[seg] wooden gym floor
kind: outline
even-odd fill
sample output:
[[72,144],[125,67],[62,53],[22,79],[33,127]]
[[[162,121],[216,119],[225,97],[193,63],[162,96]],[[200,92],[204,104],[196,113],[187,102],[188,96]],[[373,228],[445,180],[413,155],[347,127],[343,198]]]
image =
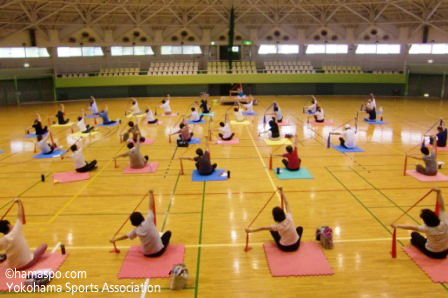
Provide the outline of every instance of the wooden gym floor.
[[[24,202],[27,218],[25,234],[32,248],[46,241],[50,249],[60,242],[65,244],[69,256],[59,271],[87,271],[87,279],[55,279],[52,284],[102,285],[106,282],[110,284],[139,284],[145,280],[118,280],[116,276],[129,246],[138,244],[138,240],[118,242],[121,254],[108,253],[111,248],[109,240],[148,190],[155,189],[158,228],[173,231],[172,243],[186,244],[185,263],[191,271],[187,289],[179,292],[169,291],[169,279],[154,279],[149,283],[163,287],[159,297],[440,297],[448,294],[448,285],[432,283],[425,273],[402,252],[401,246],[409,244],[407,231],[399,230],[398,259],[390,258],[391,238],[390,223],[434,186],[441,187],[448,198],[447,183],[424,183],[403,174],[404,153],[421,142],[421,134],[447,112],[443,102],[433,99],[377,98],[378,105],[384,108],[386,125],[375,126],[359,121],[358,144],[366,153],[343,154],[326,148],[326,139],[331,127],[308,127],[301,109],[308,97],[285,96],[281,97],[259,97],[258,114],[251,125],[236,125],[232,128],[241,142],[237,145],[211,145],[212,161],[231,171],[231,179],[224,182],[191,182],[193,163],[185,161],[185,175],[180,175],[179,155],[192,156],[198,145],[177,149],[174,142],[169,144],[167,135],[179,117],[160,117],[162,125],[141,127],[147,137],[156,139],[154,144],[141,149],[151,160],[161,162],[157,173],[144,175],[123,175],[123,170],[128,161],[121,158],[119,169],[114,168],[112,157],[125,150],[125,144],[119,142],[118,131],[123,127],[99,128],[100,134],[89,138],[84,153],[87,160],[97,159],[99,166],[88,181],[65,184],[52,184],[52,173],[73,170],[72,159],[33,159],[33,143],[23,137],[25,128],[32,124],[34,112],[40,112],[44,121],[57,112],[56,104],[25,105],[20,107],[3,107],[0,111],[0,148],[6,151],[0,155],[1,198],[2,213],[13,198],[20,197]],[[296,224],[304,227],[303,241],[314,241],[315,227],[328,224],[334,231],[335,249],[323,251],[336,274],[332,276],[277,278],[271,277],[262,246],[263,242],[271,240],[268,232],[251,234],[252,251],[244,252],[245,228],[258,212],[275,188],[282,185],[291,204]],[[297,133],[300,139],[299,152],[303,166],[309,169],[315,179],[279,181],[268,168],[270,152],[281,153],[285,148],[268,147],[257,134],[263,125],[261,116],[274,99],[278,101],[284,113],[296,125],[291,128],[283,128],[283,132]],[[328,118],[334,118],[335,127],[354,117],[364,97],[317,97]],[[118,100],[99,100],[100,110],[106,102],[112,118],[123,118],[128,99]],[[72,141],[69,128],[57,128],[53,130],[55,141],[66,148]],[[65,103],[68,118],[75,119],[86,106],[86,101]],[[183,114],[196,98],[172,98],[172,109]],[[253,227],[272,224],[270,209],[280,203],[276,197],[255,223]],[[140,293],[120,294],[82,293],[80,297],[138,297]],[[228,106],[211,105],[216,114],[210,127],[217,126]],[[418,207],[399,223],[420,223]],[[208,117],[206,125],[195,125],[194,134],[205,139],[209,126]],[[142,99],[138,100],[141,108],[158,104],[161,98]],[[432,196],[423,201],[422,206],[433,207],[436,199]],[[441,152],[438,159],[448,163],[448,157]],[[122,232],[127,234],[132,228],[128,222]],[[147,213],[146,200],[138,210]],[[48,297],[68,296],[72,293],[48,295]],[[273,167],[282,165],[277,157]],[[47,177],[46,182],[41,182],[41,173]],[[415,162],[411,161],[408,166],[413,169]]]

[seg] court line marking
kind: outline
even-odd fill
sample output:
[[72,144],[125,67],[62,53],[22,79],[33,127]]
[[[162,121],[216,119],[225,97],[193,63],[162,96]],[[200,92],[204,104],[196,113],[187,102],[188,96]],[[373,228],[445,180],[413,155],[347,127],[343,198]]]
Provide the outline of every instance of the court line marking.
[[51,254],[55,253],[56,249],[57,250],[61,244],[61,242],[58,242],[53,248],[51,252]]

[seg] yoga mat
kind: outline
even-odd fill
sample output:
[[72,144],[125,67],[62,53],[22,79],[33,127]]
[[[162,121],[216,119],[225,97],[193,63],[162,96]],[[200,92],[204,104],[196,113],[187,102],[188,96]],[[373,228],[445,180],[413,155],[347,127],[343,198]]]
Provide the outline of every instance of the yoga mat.
[[342,153],[346,153],[361,152],[366,152],[361,148],[356,146],[353,148],[348,149],[343,147],[339,145],[337,146],[333,146],[331,147],[338,151]]
[[151,124],[147,123],[149,122],[145,120],[142,125],[154,126],[163,124],[163,122],[159,120],[155,123]]
[[217,139],[215,143],[218,144],[239,144],[239,140],[238,138],[234,138],[234,139],[227,141],[219,139]]
[[0,154],[3,154],[5,151],[4,150],[0,150]]
[[431,280],[436,283],[448,283],[448,258],[442,259],[433,259],[426,256],[415,247],[413,246],[407,246],[402,248],[405,253],[411,258],[411,260],[415,262],[418,267],[420,267]]
[[46,154],[40,153],[32,157],[35,158],[55,158],[59,157],[66,152],[65,150],[61,150],[57,149],[58,150],[54,150],[51,154]]
[[[448,147],[438,147],[437,145],[437,151],[442,151],[440,152],[444,151],[448,151]],[[429,145],[434,149],[435,151],[434,147],[435,146]]]
[[299,249],[294,252],[284,252],[279,249],[278,248],[275,243],[270,242],[263,245],[269,268],[272,276],[277,277],[300,276],[310,276],[333,275],[334,273],[323,252],[320,244],[312,242],[302,242]]
[[[31,267],[25,270],[25,272],[42,270],[49,269],[54,272],[58,271],[58,270],[68,256],[68,254],[63,255],[59,253],[54,253],[50,254],[46,254],[42,256],[38,263]],[[4,292],[8,292],[9,290],[7,283],[10,284],[12,283],[19,286],[25,282],[26,278],[7,278],[5,273],[9,266],[7,261],[3,262],[5,263],[0,264],[0,291]],[[21,295],[26,295],[24,294],[18,294]]]
[[73,125],[75,123],[73,122],[69,122],[66,124],[58,124],[57,123],[55,124],[50,125],[53,127],[68,127]]
[[187,120],[187,123],[190,124],[205,124],[206,122],[207,121],[203,120],[196,122],[192,120]]
[[230,123],[233,125],[244,125],[251,124],[251,121],[247,120],[242,121],[240,122],[235,120],[231,120]]
[[100,132],[95,131],[91,131],[93,132],[87,133],[78,132],[71,134],[71,136],[76,137],[86,137],[90,135],[92,135],[92,136],[97,134]]
[[101,117],[99,115],[87,114],[86,113],[85,118],[96,118]]
[[[26,138],[37,138],[37,136],[38,135],[34,134],[31,133],[24,136]],[[46,133],[41,136],[44,137],[45,137],[49,134],[47,133]]]
[[212,113],[200,113],[200,115],[207,116],[214,116],[215,114],[215,112],[210,112]]
[[443,174],[439,172],[438,172],[436,176],[427,176],[420,173],[415,170],[408,170],[407,169],[406,174],[412,176],[420,181],[425,182],[435,182],[448,181],[448,176],[446,176]]
[[108,125],[101,123],[102,124],[97,124],[97,126],[101,126],[108,127],[118,126],[119,124],[118,120],[117,122],[116,122],[112,124],[106,124]]
[[277,167],[276,169],[275,167],[274,172],[279,180],[290,180],[309,179],[313,179],[313,177],[310,173],[306,168],[300,168],[300,170],[296,171],[291,171],[285,168],[280,168],[280,172],[281,173],[277,174]]
[[168,117],[173,116],[177,116],[180,114],[176,112],[175,113],[173,112],[170,114],[165,114],[165,113],[158,115],[160,116],[164,116]]
[[293,123],[285,122],[277,122],[278,126],[291,126],[292,124]]
[[74,171],[72,172],[65,172],[55,173],[53,176],[53,182],[56,183],[65,183],[81,181],[90,179],[90,176],[89,172],[83,173],[79,173]]
[[191,138],[190,142],[187,143],[191,144],[201,144],[201,138]]
[[147,116],[143,113],[144,114],[140,114],[136,115],[130,114],[126,115],[126,118],[131,118],[135,117],[139,118]]
[[155,173],[157,170],[159,166],[159,162],[152,162],[154,163],[149,163],[145,165],[145,167],[138,169],[133,169],[129,166],[125,169],[123,173],[126,174],[136,174],[151,173]]
[[374,125],[377,124],[387,124],[387,122],[379,120],[371,120],[373,121],[365,119],[364,118],[364,122]]
[[242,112],[243,115],[248,116],[253,116],[258,114],[255,112]]
[[[193,170],[192,175],[192,181],[223,181],[228,179],[227,175],[227,171],[224,169],[215,169],[215,170],[212,174],[205,176],[200,175],[197,170]],[[224,173],[226,175],[221,175]]]
[[264,139],[264,142],[268,145],[272,146],[279,145],[290,145],[292,144],[291,141],[285,138],[283,138],[277,141],[275,141],[268,139]]
[[160,257],[150,258],[143,255],[141,246],[131,246],[127,253],[117,277],[121,279],[127,278],[131,279],[152,278],[168,278],[170,271],[175,264],[183,263],[185,254],[185,245],[169,245],[164,253]]

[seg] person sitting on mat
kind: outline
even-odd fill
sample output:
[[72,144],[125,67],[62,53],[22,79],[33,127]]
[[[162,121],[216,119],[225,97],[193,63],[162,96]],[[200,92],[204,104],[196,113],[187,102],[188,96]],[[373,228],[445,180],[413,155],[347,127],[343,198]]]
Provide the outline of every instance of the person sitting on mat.
[[137,142],[133,143],[134,142],[129,142],[127,145],[129,151],[119,155],[113,158],[116,159],[120,157],[129,157],[130,164],[130,168],[135,169],[140,169],[145,167],[147,163],[149,158],[148,155],[144,156],[141,154],[140,147],[140,138],[137,138]]
[[97,105],[96,100],[93,96],[91,96],[91,100],[90,104],[88,108],[92,113],[92,115],[97,115],[99,114],[99,110]]
[[94,130],[94,126],[90,126],[89,124],[86,125],[83,117],[78,117],[78,123],[77,121],[76,125],[81,133],[89,133]]
[[314,115],[315,122],[320,123],[326,122],[325,121],[325,117],[324,110],[319,106],[317,106],[316,111],[313,115]]
[[367,106],[366,104],[365,112],[370,116],[364,120],[371,121],[375,121],[376,119],[376,108],[374,104],[371,100],[372,99],[368,99]]
[[289,144],[286,148],[287,153],[283,154],[274,155],[272,156],[277,156],[287,158],[282,160],[283,165],[284,163],[285,168],[289,170],[290,171],[296,171],[300,170],[301,162],[301,160],[298,155],[298,146],[297,148],[298,142],[298,138],[296,135],[294,143],[294,148],[290,145]]
[[162,255],[166,250],[169,244],[172,235],[171,231],[165,231],[161,237],[159,232],[154,222],[154,214],[152,208],[154,204],[154,194],[152,190],[150,190],[149,198],[149,210],[146,220],[140,212],[133,212],[129,217],[131,224],[136,228],[128,234],[111,240],[109,241],[114,244],[117,241],[128,239],[133,240],[138,236],[141,242],[143,255],[147,257],[158,257]]
[[424,175],[429,176],[436,176],[438,171],[438,165],[437,160],[435,154],[435,152],[430,152],[428,148],[424,146],[420,148],[421,153],[424,154],[422,158],[410,155],[407,156],[409,157],[418,160],[422,160],[425,164],[425,166],[418,164],[416,166],[416,171]]
[[299,226],[296,229],[288,201],[283,191],[283,187],[278,187],[283,201],[285,206],[286,212],[279,207],[274,207],[272,211],[273,217],[276,223],[270,226],[264,226],[259,228],[251,229],[246,227],[246,233],[251,233],[265,230],[269,230],[276,244],[279,249],[285,252],[293,252],[298,250],[300,246],[301,237],[303,232],[303,227]]
[[0,250],[4,250],[6,253],[8,263],[10,268],[14,268],[18,270],[24,270],[29,268],[38,263],[41,258],[45,253],[47,249],[47,244],[41,245],[32,253],[23,234],[24,218],[23,210],[24,210],[23,204],[20,199],[15,199],[14,201],[18,206],[18,211],[16,223],[13,225],[7,220],[0,220],[0,233],[5,234],[0,240]]
[[130,137],[132,134],[132,139],[134,143],[139,139],[140,142],[144,142],[145,140],[145,139],[142,135],[138,126],[138,124],[136,124],[132,121],[130,121],[129,120],[128,125],[130,128],[125,132],[121,134],[123,141],[127,141]]
[[[448,255],[448,219],[445,211],[444,200],[441,189],[436,188],[432,189],[437,192],[437,199],[440,210],[440,214],[438,217],[435,212],[429,209],[421,209],[420,218],[424,221],[425,225],[421,226],[414,226],[391,224],[392,228],[396,229],[396,228],[414,231],[411,234],[411,244],[420,250],[424,254],[429,257],[435,259],[445,259]],[[426,234],[427,238],[423,237],[418,231]]]
[[36,113],[36,120],[35,118],[34,123],[31,127],[35,129],[35,134],[38,135],[43,135],[47,133],[48,133],[48,128],[47,126],[43,127],[42,128],[41,117],[39,113]]
[[351,149],[355,147],[356,147],[356,133],[354,129],[353,130],[349,124],[346,124],[345,126],[345,130],[341,133],[332,133],[330,134],[339,135],[343,135],[339,138],[340,144],[340,146],[347,149]]
[[126,114],[137,115],[141,115],[142,113],[142,112],[139,107],[137,100],[134,98],[132,98],[132,101],[131,106],[129,111],[125,111],[128,113]]
[[180,123],[179,127],[180,129],[176,132],[169,134],[172,135],[178,134],[179,137],[177,141],[177,144],[185,144],[191,141],[192,135],[193,137],[193,132],[190,133],[188,124],[187,123],[184,118],[183,123]]
[[192,111],[190,115],[188,116],[186,117],[188,118],[192,118],[190,119],[194,122],[201,122],[203,117],[203,115],[199,115],[198,110],[197,112],[196,108],[192,107],[191,110]]
[[225,117],[224,122],[220,122],[220,127],[219,129],[220,133],[218,134],[221,139],[225,141],[229,141],[234,137],[235,133],[232,132],[231,129],[230,125],[228,121],[228,117],[226,113]]
[[100,112],[99,115],[102,119],[103,123],[101,124],[106,125],[111,125],[116,123],[118,121],[111,120],[109,119],[108,114],[108,107],[109,106],[105,105],[105,109]]
[[158,121],[158,119],[155,119],[152,111],[150,107],[148,106],[145,112],[146,112],[146,120],[148,124],[156,124]]
[[305,112],[309,114],[314,114],[316,112],[318,103],[317,104],[317,100],[314,96],[310,96],[312,97],[311,101],[311,105],[306,107],[306,111]]
[[245,119],[245,117],[243,113],[242,109],[240,105],[240,103],[238,103],[238,106],[234,108],[234,115],[237,122],[243,122]]
[[165,115],[169,115],[171,114],[170,99],[170,95],[168,94],[166,98],[167,99],[162,100],[162,105],[159,106],[164,109],[164,113]]
[[276,117],[277,121],[277,123],[281,123],[283,119],[282,111],[276,101],[275,103],[274,101],[273,106],[273,113],[268,113],[265,115],[272,115]]
[[246,108],[246,113],[250,113],[251,114],[255,113],[253,108],[254,102],[255,101],[251,100],[246,104],[242,104],[242,106]]
[[195,165],[199,175],[203,176],[207,176],[212,174],[215,170],[217,166],[217,164],[211,164],[210,155],[210,151],[208,142],[208,138],[207,140],[205,153],[200,147],[196,151],[197,156],[193,158],[183,158],[187,160],[195,161]]
[[48,136],[46,137],[41,136],[43,135],[38,135],[37,137],[37,141],[38,141],[36,145],[41,151],[44,154],[50,154],[54,152],[54,150],[58,149],[57,145],[55,144],[50,144],[47,142]]
[[201,100],[201,102],[200,107],[202,111],[202,114],[206,114],[210,113],[211,109],[212,108],[209,108],[208,104],[207,99],[205,99]]
[[55,116],[58,120],[58,124],[60,125],[64,125],[69,123],[69,119],[64,119],[65,113],[65,108],[63,104],[60,104],[60,109]]
[[279,127],[277,123],[275,118],[272,118],[268,123],[270,127],[267,131],[262,132],[260,133],[265,133],[270,132],[270,136],[269,139],[275,141],[276,141],[280,140],[280,136]]
[[[444,119],[441,119],[441,126],[440,124],[437,128],[438,133],[436,135],[437,142],[437,147],[446,147],[447,145],[447,136],[448,134]],[[433,145],[434,141],[434,137],[430,137],[430,144]]]
[[74,164],[76,172],[82,173],[91,171],[97,168],[97,161],[95,160],[89,163],[87,163],[82,153],[82,150],[84,146],[85,141],[84,137],[82,141],[84,143],[78,148],[77,144],[73,144],[69,149],[73,152],[71,156],[74,162]]

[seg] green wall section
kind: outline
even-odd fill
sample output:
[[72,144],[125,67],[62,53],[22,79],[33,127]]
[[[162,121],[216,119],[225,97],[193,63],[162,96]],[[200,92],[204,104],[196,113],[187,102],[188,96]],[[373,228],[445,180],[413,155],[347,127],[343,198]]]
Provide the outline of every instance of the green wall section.
[[153,85],[193,85],[200,84],[204,85],[213,84],[230,84],[234,83],[255,84],[290,83],[339,83],[384,84],[406,84],[406,75],[402,74],[228,74],[226,75],[189,75],[143,76],[93,77],[71,78],[55,78],[55,88],[93,87],[122,86]]

